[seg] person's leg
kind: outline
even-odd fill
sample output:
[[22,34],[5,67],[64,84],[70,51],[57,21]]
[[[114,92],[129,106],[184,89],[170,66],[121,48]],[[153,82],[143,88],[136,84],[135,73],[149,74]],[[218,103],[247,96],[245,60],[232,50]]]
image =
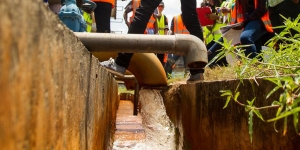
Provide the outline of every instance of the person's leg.
[[212,41],[207,44],[206,45],[207,50],[209,50],[215,43],[214,39],[213,41]]
[[[271,21],[273,27],[281,26],[284,25],[284,21],[286,21],[279,15],[281,15],[287,18],[291,18],[292,20],[296,19],[300,12],[300,2],[297,3],[299,4],[296,4],[290,0],[284,0],[284,1],[280,3],[273,7],[270,7],[269,10],[269,17]],[[277,28],[279,29],[274,29],[274,32],[278,34],[285,28]]]
[[175,62],[173,57],[176,55],[172,54],[168,54],[168,57],[167,62],[164,68],[166,73],[166,75],[169,79],[169,76],[172,72],[172,66]]
[[[209,52],[211,52],[208,56],[208,62],[209,62],[216,56],[220,53],[219,49],[220,50],[222,49],[222,45],[216,42],[214,42],[214,44],[209,48]],[[224,58],[223,58],[218,61],[216,61],[210,64],[209,67],[212,68],[218,65],[221,66],[227,66],[228,64],[225,56]],[[220,38],[218,42],[223,43],[223,38]]]
[[112,7],[112,5],[111,3],[101,2],[96,2],[97,6],[94,11],[96,24],[97,28],[97,32],[104,33],[110,33],[110,19]]
[[[269,17],[272,24],[272,27],[277,27],[283,25],[283,18],[278,14],[282,14],[282,12],[286,13],[284,11],[284,7],[283,7],[285,2],[281,2],[281,3],[273,7],[269,7]],[[273,29],[275,33],[279,34],[283,29],[284,28],[275,28]]]
[[[181,0],[181,1],[182,19],[186,27],[190,33],[190,34],[195,36],[204,41],[202,28],[198,19],[198,15],[196,11],[196,0]],[[190,68],[191,77],[194,75],[201,73],[204,73],[204,69],[196,69]],[[202,76],[201,78],[203,78]]]
[[171,74],[173,69],[173,66],[176,62],[181,56],[179,55],[169,54],[168,57],[167,63],[166,63],[164,68],[166,72],[167,76],[169,75],[167,74]]
[[158,58],[162,65],[163,66],[165,66],[164,60],[165,54],[156,54]]
[[203,35],[203,31],[199,21],[198,19],[198,15],[196,11],[196,0],[181,0],[182,18],[183,21],[186,27],[190,33],[190,34],[195,36],[204,41]]
[[[144,34],[145,29],[148,22],[150,18],[154,11],[162,0],[141,0],[141,2],[140,7],[137,8],[133,21],[130,26],[128,32],[128,34]],[[128,68],[130,61],[133,55],[133,53],[118,53],[118,55],[115,61],[117,64],[126,68]]]
[[249,54],[249,58],[254,58],[257,54],[256,55],[257,51],[256,46],[260,46],[259,45],[255,45],[255,42],[263,35],[267,33],[267,32],[261,21],[262,20],[252,20],[254,21],[250,21],[245,27],[242,33],[241,32],[240,40],[242,45],[251,45],[247,47],[245,51],[245,55],[248,56]]

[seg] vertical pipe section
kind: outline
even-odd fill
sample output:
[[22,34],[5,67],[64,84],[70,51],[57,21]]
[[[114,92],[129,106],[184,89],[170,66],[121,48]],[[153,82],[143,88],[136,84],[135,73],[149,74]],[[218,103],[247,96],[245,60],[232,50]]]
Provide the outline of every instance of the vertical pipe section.
[[74,32],[75,34],[87,49],[91,52],[114,52],[137,53],[169,53],[187,56],[187,64],[189,68],[204,68],[208,62],[207,57],[207,51],[206,47],[202,41],[198,38],[192,35],[181,34],[175,35],[155,35],[133,34],[121,34],[99,33],[92,33],[78,32]]

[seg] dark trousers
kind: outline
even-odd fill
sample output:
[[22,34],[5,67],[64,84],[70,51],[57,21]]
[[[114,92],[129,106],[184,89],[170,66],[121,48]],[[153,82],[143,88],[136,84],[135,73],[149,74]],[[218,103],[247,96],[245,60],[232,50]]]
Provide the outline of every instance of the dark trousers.
[[[299,4],[296,4],[290,0],[284,0],[284,1],[277,5],[269,8],[269,17],[271,21],[273,27],[275,27],[279,26],[284,25],[284,19],[278,14],[280,14],[287,18],[291,18],[293,20],[297,18],[297,17],[300,13],[300,2],[297,3]],[[275,33],[279,34],[284,28],[276,28],[278,29],[274,29]]]
[[[134,19],[129,28],[128,34],[143,34],[147,24],[150,18],[154,11],[162,0],[141,0],[141,3],[139,8],[137,8]],[[199,22],[197,13],[196,12],[196,0],[181,0],[182,16],[183,21],[190,33],[201,39],[203,42],[203,34],[202,29]],[[117,64],[125,67],[128,68],[131,59],[133,55],[133,53],[119,53],[117,59],[116,57],[116,62]],[[200,72],[204,72],[204,70],[199,71],[199,69],[195,70],[190,71],[192,75],[197,73]]]
[[104,33],[109,33],[111,32],[110,25],[110,19],[112,7],[112,5],[111,3],[101,2],[96,2],[97,6],[95,10],[94,9],[95,20],[96,22],[97,32]]
[[[166,72],[167,78],[168,76],[168,75],[172,74],[173,68],[173,66],[181,56],[182,55],[169,54],[168,57],[167,61],[164,67],[164,68]],[[184,60],[185,63],[186,61],[186,58],[187,57],[183,56],[183,60]],[[186,64],[184,63],[184,65],[186,68]]]
[[[215,67],[216,66],[227,66],[228,64],[227,59],[226,61],[226,57],[223,57],[223,58],[217,61],[212,62],[209,66],[211,68]],[[215,49],[221,49],[222,47],[223,46],[219,44],[214,41],[212,41],[206,45],[207,50],[208,50],[213,46],[215,46]],[[219,54],[220,51],[215,51],[217,52],[212,53],[209,55],[208,56],[208,62],[210,62],[215,56]],[[219,42],[223,42],[223,38],[221,38],[220,37]]]
[[164,60],[165,54],[156,54],[156,55],[161,63],[163,67],[164,65],[165,67],[165,63]]

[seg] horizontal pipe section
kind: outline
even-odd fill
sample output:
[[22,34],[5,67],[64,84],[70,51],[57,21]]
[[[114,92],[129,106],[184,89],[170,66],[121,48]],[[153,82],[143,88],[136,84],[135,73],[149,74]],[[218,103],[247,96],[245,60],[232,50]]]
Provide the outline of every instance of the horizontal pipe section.
[[207,58],[207,51],[206,47],[202,41],[198,38],[192,35],[183,34],[173,35],[156,35],[134,34],[122,34],[100,33],[93,33],[79,32],[75,32],[75,34],[90,52],[113,52],[136,53],[170,53],[180,55],[187,55],[187,64],[189,68],[204,68],[208,61]]

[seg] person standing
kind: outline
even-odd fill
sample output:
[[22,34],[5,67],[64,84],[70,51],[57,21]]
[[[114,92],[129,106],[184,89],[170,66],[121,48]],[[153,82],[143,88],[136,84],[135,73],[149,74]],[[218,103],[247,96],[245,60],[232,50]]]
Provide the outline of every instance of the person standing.
[[[155,25],[157,30],[156,31],[155,33],[161,35],[167,35],[168,33],[168,18],[163,14],[164,6],[165,8],[164,2],[162,2],[158,5],[157,9],[157,13],[155,17],[156,19]],[[168,54],[156,54],[162,65],[165,66],[165,65],[167,61]]]
[[[243,45],[249,45],[247,48],[246,46],[245,55],[251,58],[257,57],[257,53],[260,53],[263,44],[262,43],[260,38],[267,33],[272,33],[273,31],[266,5],[266,0],[236,0],[235,5],[232,11],[231,12],[231,20],[230,24],[234,25],[233,29],[238,30],[242,30],[242,32],[240,36],[240,43]],[[216,43],[208,50],[208,55],[216,55],[216,51],[221,49],[222,47],[220,44]],[[218,42],[223,43],[223,38],[220,38]]]
[[[190,34],[190,33],[187,29],[182,20],[182,18],[181,14],[178,15],[173,17],[172,21],[171,22],[171,27],[172,35],[179,34]],[[182,56],[181,55],[168,54],[168,58],[166,64],[164,68],[166,72],[167,78],[169,78],[173,71],[173,68],[178,59]],[[186,62],[186,57],[182,55],[184,61],[184,65],[186,68],[185,60]]]
[[[160,4],[161,0],[141,0],[141,4],[139,8],[137,8],[137,13],[136,11],[135,16],[129,28],[128,34],[143,34],[149,19],[151,15],[157,7]],[[196,10],[196,0],[181,0],[182,16],[183,21],[190,33],[203,41],[203,36],[202,29],[199,22]],[[128,67],[132,57],[134,53],[118,53],[118,56],[114,59],[116,60],[112,59],[106,61],[100,62],[100,66],[101,65],[105,67],[111,72],[117,75],[124,75],[125,72]],[[192,83],[203,80],[202,76],[203,78],[204,69],[191,69],[190,67],[190,72],[191,76],[190,77],[187,81],[188,83]]]
[[[139,6],[140,4],[140,0],[132,0],[125,6],[125,10],[123,14],[123,18],[125,22],[125,23],[129,29],[129,27],[134,17],[134,15],[136,11],[136,10]],[[156,20],[154,13],[153,13],[150,18],[145,31],[144,33],[147,34],[154,34],[156,30],[155,22]],[[128,19],[128,15],[131,11],[132,12],[132,16],[129,18],[129,22]]]
[[[211,19],[209,20],[214,20],[214,24],[212,25],[207,26],[202,29],[204,29],[204,33],[206,48],[209,49],[214,43],[215,45],[215,41],[218,41],[222,36],[220,29],[220,28],[229,24],[230,20],[230,13],[233,1],[234,0],[228,0],[223,2],[220,6],[221,7],[216,7],[215,5],[218,0],[210,0],[209,3],[212,7],[212,12],[211,14],[207,14],[207,18]],[[212,63],[209,67],[211,67],[211,68],[217,65],[220,66],[227,66],[228,64],[226,58],[227,57],[224,57],[217,61]],[[216,55],[208,55],[208,59],[211,60]]]
[[158,28],[157,29],[156,34],[163,35],[167,35],[168,29],[168,18],[161,12],[163,12],[165,5],[164,7],[164,2],[161,2],[157,8],[157,12],[158,12],[156,16],[156,24]]
[[94,11],[95,20],[96,22],[97,32],[102,33],[109,33],[111,32],[110,25],[110,20],[112,8],[114,8],[115,4],[115,0],[91,0],[96,3],[97,6]]

